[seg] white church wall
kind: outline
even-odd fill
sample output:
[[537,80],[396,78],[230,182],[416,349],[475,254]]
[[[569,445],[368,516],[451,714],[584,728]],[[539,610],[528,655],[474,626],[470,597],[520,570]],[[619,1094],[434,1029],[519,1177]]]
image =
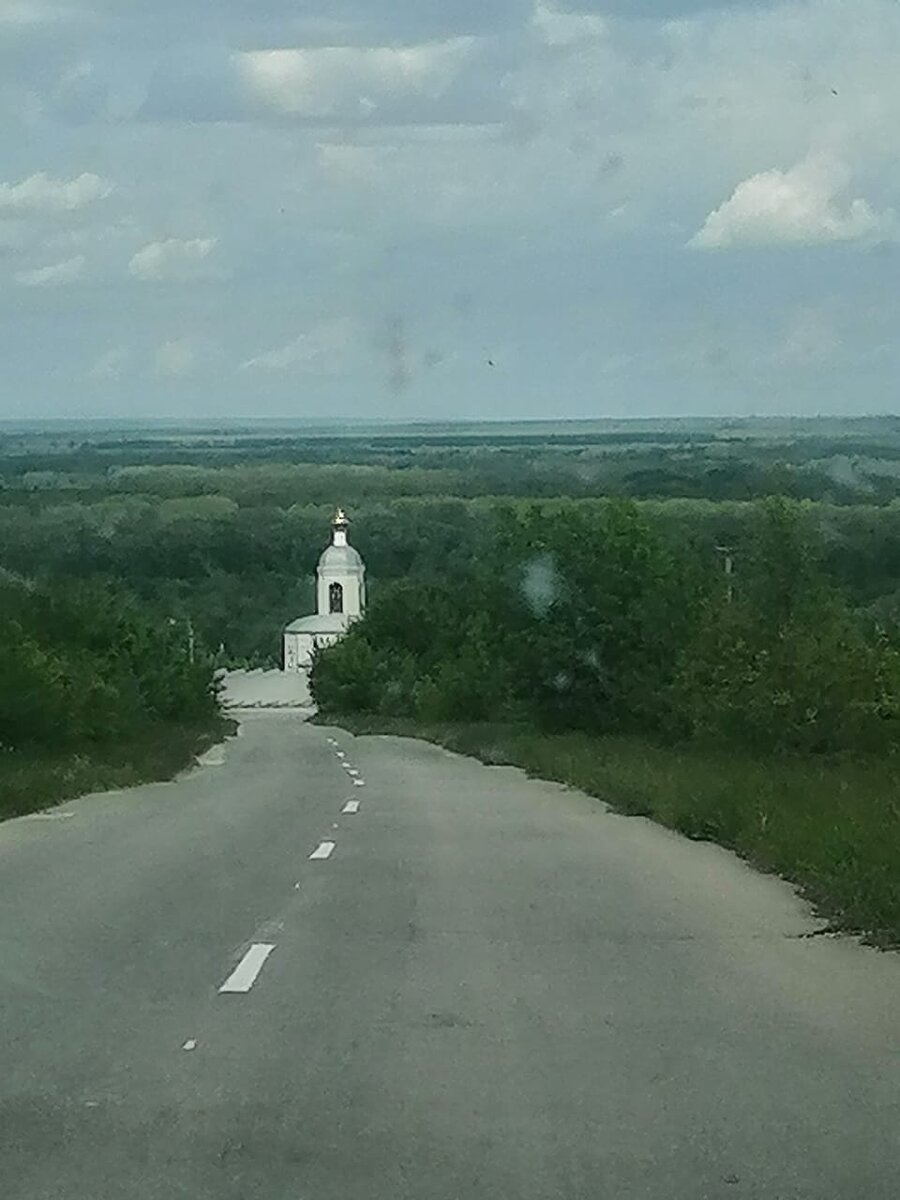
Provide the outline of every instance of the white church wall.
[[341,633],[313,634],[306,633],[286,632],[284,636],[283,659],[283,671],[290,672],[308,670],[311,665],[314,650],[319,647],[330,646],[339,640]]
[[364,593],[360,578],[343,572],[334,574],[324,571],[319,571],[317,587],[317,611],[321,614],[330,614],[330,587],[332,583],[340,583],[343,591],[343,613],[351,617],[360,615],[364,606]]
[[287,672],[293,672],[298,670],[298,655],[297,636],[292,633],[284,633],[283,669]]

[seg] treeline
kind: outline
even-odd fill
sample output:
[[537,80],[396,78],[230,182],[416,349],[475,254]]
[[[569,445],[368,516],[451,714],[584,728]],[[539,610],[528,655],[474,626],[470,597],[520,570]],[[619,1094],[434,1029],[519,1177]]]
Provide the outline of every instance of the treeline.
[[884,504],[900,498],[900,448],[893,439],[889,444],[808,438],[771,443],[681,432],[637,430],[592,438],[588,436],[463,438],[327,439],[268,448],[251,441],[220,449],[161,441],[151,448],[86,446],[68,453],[0,454],[0,493],[5,503],[29,504],[59,498],[93,501],[110,494],[170,497],[219,495],[245,506],[332,503],[335,495],[352,508],[380,499],[405,496],[616,497],[640,499],[688,498],[718,501],[750,500],[778,494],[801,500],[846,504]]
[[[0,504],[0,564],[57,588],[64,580],[92,580],[123,584],[149,609],[194,625],[198,645],[219,656],[222,664],[276,665],[280,660],[280,632],[285,623],[315,607],[313,578],[318,557],[327,541],[334,504],[283,508],[262,505],[244,508],[223,495],[166,498],[135,496],[112,497],[93,504],[65,503],[34,510]],[[353,539],[366,557],[375,590],[383,580],[409,575],[424,576],[458,568],[480,554],[492,522],[487,509],[459,501],[404,500],[374,503],[361,511],[353,526]]]
[[0,577],[0,751],[57,756],[68,753],[91,754],[107,746],[137,737],[145,738],[150,729],[172,725],[212,725],[218,712],[212,663],[205,657],[191,655],[183,626],[146,611],[121,589],[87,581],[70,581],[61,586],[38,585],[4,572]]
[[[282,625],[315,606],[312,579],[338,495],[323,504],[240,503],[226,495],[161,496],[154,494],[111,494],[89,504],[57,497],[55,503],[0,504],[0,565],[56,588],[68,580],[119,583],[139,598],[145,608],[194,625],[198,645],[227,665],[278,665]],[[366,560],[372,598],[392,581],[456,579],[492,556],[500,533],[504,508],[527,513],[533,502],[492,498],[381,497],[352,510],[352,539]],[[900,610],[900,505],[851,507],[805,504],[797,508],[797,519],[820,546],[826,574],[846,591],[854,607],[870,609],[873,618],[891,622]],[[740,572],[746,568],[744,548],[756,509],[750,503],[681,499],[637,502],[637,507],[676,557],[694,554],[715,565],[719,545],[733,546]],[[545,514],[558,513],[591,523],[606,510],[606,500],[561,498],[542,502]]]
[[677,546],[659,521],[629,502],[612,501],[589,508],[573,505],[510,507],[499,514],[490,550],[463,570],[434,580],[400,580],[379,590],[364,619],[314,663],[313,688],[318,705],[327,713],[374,713],[426,722],[481,721],[525,723],[544,730],[651,735],[661,740],[738,745],[757,751],[886,751],[900,743],[900,657],[891,627],[855,611],[823,567],[825,546],[800,508],[782,499],[753,506],[730,550],[738,566],[730,577],[707,545],[682,537]]

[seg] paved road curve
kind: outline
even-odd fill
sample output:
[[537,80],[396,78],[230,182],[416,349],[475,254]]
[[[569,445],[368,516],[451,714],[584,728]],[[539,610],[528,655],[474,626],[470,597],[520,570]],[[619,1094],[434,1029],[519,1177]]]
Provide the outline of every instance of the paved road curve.
[[307,725],[292,714],[249,715],[240,735],[179,783],[80,800],[54,814],[0,825],[0,1197],[15,1200],[544,1200],[557,1197],[620,1200],[897,1200],[900,1184],[900,962],[848,942],[806,936],[817,927],[782,884],[756,875],[714,847],[691,844],[639,820],[614,816],[583,796],[405,740],[361,739]]

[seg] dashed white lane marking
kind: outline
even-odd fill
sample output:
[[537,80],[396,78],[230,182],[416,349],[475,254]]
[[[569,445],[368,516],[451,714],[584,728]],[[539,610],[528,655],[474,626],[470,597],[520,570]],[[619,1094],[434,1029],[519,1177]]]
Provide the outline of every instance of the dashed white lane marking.
[[338,750],[336,753],[338,758],[342,759],[346,757],[345,752]]
[[319,860],[329,858],[335,849],[336,843],[332,841],[323,841],[309,856],[311,860]]
[[268,957],[275,948],[273,944],[254,943],[247,951],[239,964],[219,989],[219,993],[244,993],[249,992]]
[[348,768],[348,773],[351,777],[355,777],[359,776],[359,770],[354,768]]
[[365,782],[362,779],[356,778],[353,781],[354,786],[360,787],[365,786]]
[[345,814],[355,814],[359,812],[360,806],[360,802],[355,800],[350,800],[345,805],[341,811]]
[[194,1039],[189,1039],[183,1044],[182,1049],[185,1051],[193,1051],[197,1046],[197,1041]]
[[325,740],[332,746],[336,746],[337,744],[336,740],[331,737],[329,737]]
[[25,819],[30,820],[47,820],[49,821],[62,820],[74,817],[75,813],[68,811],[61,811],[59,812],[39,812],[27,815]]

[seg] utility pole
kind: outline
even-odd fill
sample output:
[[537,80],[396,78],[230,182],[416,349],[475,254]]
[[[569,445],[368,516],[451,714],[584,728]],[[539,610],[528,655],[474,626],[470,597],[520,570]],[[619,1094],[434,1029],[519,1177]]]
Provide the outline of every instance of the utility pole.
[[726,590],[727,601],[730,605],[733,599],[734,552],[732,547],[724,546],[716,546],[716,551],[724,556],[724,570],[727,585]]

